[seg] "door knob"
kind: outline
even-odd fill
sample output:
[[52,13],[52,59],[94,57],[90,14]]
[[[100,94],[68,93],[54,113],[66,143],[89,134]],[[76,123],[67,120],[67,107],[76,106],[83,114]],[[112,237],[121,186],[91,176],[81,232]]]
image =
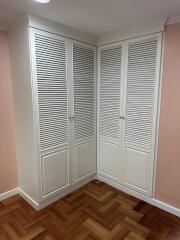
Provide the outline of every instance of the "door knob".
[[118,117],[123,120],[126,118],[123,116]]
[[74,120],[74,116],[70,116],[69,119],[69,120],[73,121],[71,120]]

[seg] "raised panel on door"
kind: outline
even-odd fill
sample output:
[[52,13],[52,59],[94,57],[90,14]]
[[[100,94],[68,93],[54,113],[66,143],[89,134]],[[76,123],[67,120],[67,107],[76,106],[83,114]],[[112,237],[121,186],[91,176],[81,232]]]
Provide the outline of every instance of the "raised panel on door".
[[123,49],[122,45],[119,45],[111,47],[104,47],[99,50],[99,108],[98,115],[99,113],[98,128],[98,144],[99,148],[98,159],[98,173],[109,178],[113,180],[119,181],[121,168],[121,122],[120,118],[122,114],[122,102],[123,88],[122,90],[123,66],[122,62],[123,60]]
[[43,156],[42,157],[42,173],[43,183],[42,181],[43,187],[43,195],[46,196],[51,193],[64,190],[68,185],[69,187],[69,173],[68,175],[69,169],[69,163],[68,158],[69,160],[69,156],[68,147],[67,149],[63,149],[57,152]]
[[137,191],[146,195],[151,195],[152,190],[153,176],[155,142],[156,120],[158,97],[159,74],[161,41],[160,34],[156,34],[152,36],[131,40],[128,43],[127,76],[126,75],[125,117],[123,129],[123,172],[122,171],[123,179],[123,184]]
[[95,103],[96,105],[95,96],[95,48],[93,47],[83,45],[78,43],[73,43],[73,66],[74,98],[74,114],[73,118],[74,122],[74,161],[75,181],[78,181],[91,175],[95,174],[96,168],[96,136],[95,115]]
[[40,153],[41,157],[40,169],[42,174],[41,179],[43,188],[42,191],[42,197],[60,190],[64,189],[64,187],[69,185],[69,145],[68,100],[66,74],[66,69],[67,65],[66,60],[66,44],[64,39],[52,34],[42,32],[34,29],[32,43],[32,49],[33,58],[32,58],[34,69],[34,92],[36,92],[37,100],[37,104],[35,107],[37,124],[39,128]]

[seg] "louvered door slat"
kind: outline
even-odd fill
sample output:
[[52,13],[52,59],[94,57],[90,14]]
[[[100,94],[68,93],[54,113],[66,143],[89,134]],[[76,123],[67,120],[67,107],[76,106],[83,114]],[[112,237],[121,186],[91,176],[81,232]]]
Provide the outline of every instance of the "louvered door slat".
[[40,143],[41,151],[64,144],[68,144],[68,110],[67,97],[66,74],[66,49],[65,42],[62,40],[55,39],[40,35],[41,34],[35,34],[35,47],[36,57],[37,79],[38,100],[39,110],[40,139]]
[[81,139],[94,136],[94,128],[95,130],[94,121],[94,66],[94,49],[92,49],[81,46],[74,44],[73,47],[73,64],[74,86],[74,114],[75,118],[74,125],[74,134],[75,140],[81,140]]
[[127,78],[126,101],[126,112],[125,135],[125,142],[129,144],[134,144],[143,147],[151,148],[152,144],[153,117],[154,100],[156,79],[157,53],[157,38],[136,42],[130,43],[128,49],[128,69]]
[[113,138],[111,139],[118,140],[119,138],[119,128],[120,106],[120,97],[121,85],[121,81],[122,51],[122,47],[117,47],[109,49],[102,49],[100,52],[100,96],[99,119],[99,135],[102,137]]

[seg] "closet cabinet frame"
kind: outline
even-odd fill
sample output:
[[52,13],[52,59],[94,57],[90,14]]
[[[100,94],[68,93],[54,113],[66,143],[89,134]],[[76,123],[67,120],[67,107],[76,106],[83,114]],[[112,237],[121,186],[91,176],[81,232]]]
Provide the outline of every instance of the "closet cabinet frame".
[[[59,36],[59,35],[32,28],[29,28],[29,35],[30,57],[31,66],[32,92],[34,128],[34,142],[36,158],[38,177],[39,186],[38,187],[39,198],[39,202],[46,200],[58,194],[67,190],[72,186],[82,182],[92,176],[96,175],[96,120],[96,70],[96,47],[92,45],[64,37]],[[44,36],[59,40],[65,41],[66,55],[66,78],[68,102],[68,133],[69,139],[68,146],[59,146],[50,148],[41,152],[40,145],[40,137],[39,114],[38,94],[37,87],[37,72],[36,65],[35,42],[35,34],[41,34]],[[73,45],[78,45],[76,46],[92,49],[94,50],[94,137],[90,139],[81,140],[78,144],[82,144],[88,141],[93,142],[94,148],[94,170],[81,178],[76,180],[76,157],[75,148],[77,144],[75,144],[74,133],[74,121],[69,120],[74,116],[74,87],[73,64]],[[68,178],[69,179],[68,184],[47,194],[44,194],[43,187],[43,173],[42,158],[58,152],[62,150],[68,148],[68,167],[69,171]]]
[[[163,44],[163,32],[158,32],[160,33],[155,33],[126,40],[115,43],[107,44],[98,48],[98,100],[97,133],[97,144],[98,148],[97,159],[97,174],[101,177],[101,176],[110,180],[107,180],[111,182],[116,182],[122,189],[126,189],[126,191],[132,194],[132,192],[145,195],[149,197],[153,197],[154,193],[156,173],[157,152],[158,138],[159,118],[161,93],[162,77],[161,73],[162,69],[162,60],[163,50],[162,52]],[[101,172],[100,168],[99,153],[100,155],[99,146],[100,139],[99,134],[99,114],[100,92],[100,49],[107,49],[115,47],[122,46],[123,48],[123,81],[122,79],[123,85],[123,98],[122,105],[123,103],[122,112],[122,116],[125,117],[126,99],[127,71],[128,61],[128,48],[129,44],[141,40],[139,41],[148,40],[152,38],[158,38],[157,55],[156,81],[154,93],[155,97],[153,98],[156,103],[154,108],[153,121],[154,125],[152,135],[153,143],[152,141],[153,150],[151,154],[151,159],[150,163],[149,168],[150,175],[149,182],[148,192],[143,194],[141,190],[139,193],[138,189],[135,189],[129,185],[123,183],[123,151],[124,147],[123,144],[123,140],[125,136],[125,121],[122,121],[122,135],[121,139],[122,147],[120,164],[121,168],[121,172],[119,176],[119,181]]]

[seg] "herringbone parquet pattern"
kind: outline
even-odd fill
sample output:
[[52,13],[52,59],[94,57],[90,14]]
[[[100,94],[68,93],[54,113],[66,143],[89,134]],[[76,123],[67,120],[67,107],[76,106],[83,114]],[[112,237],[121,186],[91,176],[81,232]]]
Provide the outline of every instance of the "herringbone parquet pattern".
[[142,239],[162,240],[166,239],[171,240],[180,240],[180,219],[174,216],[149,205],[143,202],[117,190],[99,181],[94,181],[67,196],[38,213],[31,207],[19,196],[12,197],[0,203],[0,240],[72,240],[122,240],[144,240]]

